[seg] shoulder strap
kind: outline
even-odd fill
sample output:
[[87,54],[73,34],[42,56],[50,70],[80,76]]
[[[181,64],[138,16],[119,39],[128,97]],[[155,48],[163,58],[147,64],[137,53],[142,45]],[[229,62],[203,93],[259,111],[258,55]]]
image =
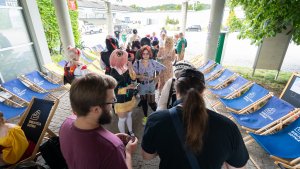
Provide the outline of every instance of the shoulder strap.
[[171,86],[170,87],[168,99],[167,104],[167,106],[169,106],[170,102],[172,98],[173,89],[174,87],[174,83],[175,79],[173,78],[172,78]]
[[139,73],[139,61],[141,60],[137,60],[137,65],[138,75]]
[[193,169],[200,169],[200,167],[197,160],[195,156],[192,152],[188,150],[184,143],[185,133],[184,135],[183,125],[179,118],[178,114],[177,113],[176,106],[170,109],[169,110],[173,124],[175,128],[177,135],[178,136],[181,143],[182,147],[184,150],[190,164],[192,168]]

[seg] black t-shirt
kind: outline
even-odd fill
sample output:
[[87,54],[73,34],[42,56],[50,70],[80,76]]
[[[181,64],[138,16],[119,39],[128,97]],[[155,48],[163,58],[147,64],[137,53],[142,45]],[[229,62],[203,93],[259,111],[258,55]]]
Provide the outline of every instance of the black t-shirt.
[[[249,156],[241,135],[236,125],[229,119],[208,109],[207,111],[209,116],[207,133],[204,136],[204,143],[201,154],[195,154],[201,169],[220,169],[225,161],[230,165],[238,168],[243,166],[247,163]],[[149,116],[146,124],[142,142],[142,147],[144,151],[150,154],[158,153],[161,160],[160,165],[160,169],[173,169],[178,168],[183,169],[187,169],[191,168],[187,158],[179,140],[170,115],[169,110],[162,110],[154,113]],[[181,108],[177,107],[177,113],[182,120],[182,112]]]
[[131,100],[134,94],[134,89],[128,89],[126,93],[127,94],[118,94],[118,92],[119,88],[123,88],[126,87],[131,84],[132,80],[129,74],[129,70],[128,70],[121,75],[113,68],[112,67],[110,74],[111,76],[115,78],[118,83],[118,84],[114,90],[115,90],[115,94],[117,99],[117,103],[122,103],[127,102]]

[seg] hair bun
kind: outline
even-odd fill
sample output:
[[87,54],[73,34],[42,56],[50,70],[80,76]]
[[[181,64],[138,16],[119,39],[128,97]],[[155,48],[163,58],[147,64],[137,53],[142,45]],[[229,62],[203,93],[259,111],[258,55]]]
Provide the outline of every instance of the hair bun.
[[203,73],[194,68],[188,68],[186,69],[182,69],[184,70],[180,71],[178,78],[182,77],[189,78],[195,78],[199,80],[205,85],[205,79]]

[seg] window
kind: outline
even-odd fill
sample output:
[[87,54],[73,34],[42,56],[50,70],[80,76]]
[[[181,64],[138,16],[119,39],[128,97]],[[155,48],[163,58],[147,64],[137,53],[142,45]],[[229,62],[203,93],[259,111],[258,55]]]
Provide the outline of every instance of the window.
[[3,77],[3,81],[7,81],[17,77],[19,75],[35,70],[39,68],[34,50],[33,43],[28,32],[24,17],[23,16],[22,9],[19,5],[18,0],[0,0],[0,21],[1,19],[0,29],[0,77]]

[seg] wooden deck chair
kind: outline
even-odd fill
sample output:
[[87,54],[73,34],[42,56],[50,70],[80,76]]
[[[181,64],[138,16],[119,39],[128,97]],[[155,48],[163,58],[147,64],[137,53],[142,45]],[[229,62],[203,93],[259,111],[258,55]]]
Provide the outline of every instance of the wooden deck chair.
[[257,84],[254,84],[249,88],[250,89],[240,96],[232,99],[228,99],[220,98],[220,100],[229,112],[233,112],[238,114],[242,114],[246,112],[251,110],[251,109],[255,110],[258,108],[259,104],[265,101],[271,97],[272,97],[272,95],[268,90]]
[[47,70],[47,74],[49,74],[52,79],[59,79],[57,80],[63,82],[64,70],[63,68],[58,66],[57,64],[53,63],[49,63],[42,66]]
[[212,60],[208,60],[207,62],[200,67],[198,68],[196,68],[204,74],[208,72],[209,70],[215,66],[216,62]]
[[204,59],[203,55],[199,55],[195,56],[192,58],[188,60],[191,64],[193,64],[195,68],[199,68],[203,66],[204,66],[205,62],[204,64]]
[[[82,50],[83,54],[89,57],[90,58],[92,58],[92,60],[96,60],[100,61],[100,56],[98,55],[96,55],[90,51],[86,50]],[[99,53],[100,55],[100,52]]]
[[[299,113],[291,116],[280,123],[262,133],[258,134],[253,133],[249,133],[253,138],[270,156],[275,162],[273,163],[278,164],[287,168],[291,168],[296,169],[300,168],[300,122]],[[250,140],[245,143],[246,145],[252,143],[254,140]],[[286,127],[282,129],[283,125],[287,125]],[[255,167],[260,168],[257,164]],[[256,164],[255,161],[252,163]]]
[[64,68],[64,67],[67,63],[67,61],[66,60],[62,60],[57,63],[60,67]]
[[106,71],[102,69],[100,65],[100,61],[99,60],[95,60],[90,64],[92,64],[98,69],[103,71],[104,72]]
[[220,76],[220,75],[225,69],[219,64],[217,64],[209,70],[210,71],[204,74],[205,81],[209,81],[214,79],[219,76]]
[[227,69],[225,69],[220,76],[215,79],[211,80],[206,83],[206,86],[210,87],[208,88],[218,89],[222,86],[235,78],[236,78],[237,74]]
[[12,169],[13,168],[17,165],[22,162],[33,160],[35,160],[38,154],[40,145],[45,136],[46,132],[48,133],[49,137],[52,136],[56,136],[54,132],[53,132],[48,128],[50,123],[57,108],[59,101],[59,100],[52,101],[35,98],[33,98],[30,103],[25,112],[22,116],[18,124],[19,125],[20,125],[25,134],[26,137],[29,143],[29,145],[23,156],[19,162],[13,165],[10,165],[8,168]]
[[27,74],[19,76],[19,77],[21,80],[26,82],[27,81],[33,84],[38,88],[40,88],[44,92],[48,92],[60,90],[70,90],[61,83],[57,83],[59,82],[53,80],[46,75],[38,71],[34,71]]
[[[50,99],[55,100],[57,99],[55,96],[48,92],[43,93],[37,92],[28,87],[24,84],[18,79],[14,79],[1,84],[0,88],[4,91],[5,91],[11,94],[12,95],[16,95],[14,96],[18,97],[25,102],[30,102],[30,100],[34,97],[42,99],[44,99],[47,97]],[[29,85],[31,84],[26,83]]]
[[[276,125],[285,119],[291,116],[296,113],[300,113],[295,107],[288,103],[283,100],[280,99],[275,96],[271,96],[273,97],[263,106],[257,110],[248,114],[242,114],[230,113],[233,119],[244,129],[251,132],[259,134],[260,133],[267,130],[272,127]],[[244,140],[247,140],[247,137],[245,137]]]
[[105,74],[103,70],[99,69],[92,64],[88,64],[90,65],[87,65],[87,69],[91,72],[93,72],[100,75],[101,74]]
[[5,97],[2,95],[0,95],[0,112],[2,112],[4,116],[5,119],[9,121],[16,118],[20,117],[25,111],[27,107],[27,105],[23,106],[20,104],[10,99]]
[[[215,103],[209,102],[213,108],[214,107],[217,106],[222,103],[219,99],[224,98],[229,99],[240,96],[243,91],[247,89],[254,84],[251,82],[244,78],[240,76],[237,77],[232,81],[228,85],[224,87],[223,85],[218,89],[216,89],[208,88],[207,92],[204,93],[207,93],[203,96],[206,97],[211,93],[212,94],[216,97],[218,98],[218,101],[214,102]],[[221,88],[222,87],[224,88]]]
[[87,56],[83,53],[81,53],[81,57],[80,57],[82,61],[86,64],[90,64],[94,61],[92,59]]

